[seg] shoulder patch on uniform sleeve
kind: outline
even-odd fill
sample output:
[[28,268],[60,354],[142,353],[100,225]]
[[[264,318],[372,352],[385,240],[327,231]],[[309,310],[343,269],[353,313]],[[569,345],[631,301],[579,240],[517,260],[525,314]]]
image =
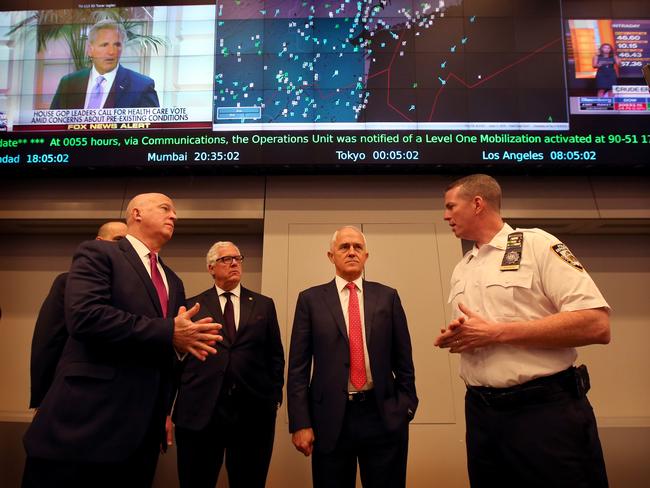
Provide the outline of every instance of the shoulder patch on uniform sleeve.
[[551,250],[560,258],[565,262],[580,271],[584,271],[584,267],[573,254],[567,246],[563,243],[558,243],[552,246],[551,245]]

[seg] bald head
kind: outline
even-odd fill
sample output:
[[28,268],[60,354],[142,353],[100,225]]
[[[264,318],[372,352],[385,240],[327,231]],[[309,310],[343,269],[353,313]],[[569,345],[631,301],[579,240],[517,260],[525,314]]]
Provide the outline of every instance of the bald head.
[[142,242],[151,250],[156,252],[172,237],[177,217],[173,201],[166,195],[159,193],[145,193],[134,196],[127,206],[126,215],[126,220],[128,228],[128,233],[139,239]]
[[127,225],[125,223],[117,221],[113,221],[104,223],[99,229],[96,238],[97,240],[118,241],[125,237],[128,231]]
[[166,195],[159,193],[143,193],[135,196],[131,199],[127,205],[126,214],[126,221],[128,226],[132,225],[132,223],[136,220],[135,216],[134,211],[139,210],[148,206],[152,205],[158,199],[162,198],[167,199],[171,201]]

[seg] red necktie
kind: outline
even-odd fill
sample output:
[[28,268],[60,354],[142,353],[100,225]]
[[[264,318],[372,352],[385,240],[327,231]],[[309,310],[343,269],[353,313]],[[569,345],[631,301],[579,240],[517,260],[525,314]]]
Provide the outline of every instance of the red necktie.
[[360,312],[358,298],[355,284],[351,282],[346,285],[349,290],[348,320],[349,324],[350,368],[350,383],[359,391],[365,384],[367,380],[365,364]]
[[168,300],[168,296],[166,288],[162,277],[157,265],[157,258],[155,253],[151,252],[149,253],[151,272],[151,276],[152,280],[157,292],[163,313],[163,317],[167,317]]

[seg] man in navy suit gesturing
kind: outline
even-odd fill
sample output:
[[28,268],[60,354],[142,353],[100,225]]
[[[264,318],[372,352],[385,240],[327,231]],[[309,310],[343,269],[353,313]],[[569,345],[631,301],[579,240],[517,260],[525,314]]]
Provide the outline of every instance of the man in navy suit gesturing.
[[122,25],[110,19],[106,19],[98,22],[90,28],[87,47],[87,54],[91,58],[93,66],[68,74],[61,79],[49,109],[83,109],[150,107],[159,107],[159,102],[153,79],[121,66],[119,63],[126,38],[126,33]]
[[65,321],[69,334],[52,383],[24,437],[27,458],[22,487],[111,488],[116,487],[143,488],[151,486],[161,444],[165,438],[165,417],[169,410],[173,393],[173,372],[177,353],[190,353],[203,361],[208,354],[214,354],[220,326],[208,318],[191,322],[201,306],[186,310],[183,282],[159,259],[158,252],[172,238],[177,215],[172,200],[164,194],[152,193],[135,196],[127,206],[127,236],[117,243],[96,240],[83,242],[75,253],[67,281],[65,296]]
[[312,475],[315,488],[354,488],[358,461],[363,488],[404,488],[406,481],[409,422],[414,416],[418,401],[416,394],[411,342],[406,319],[397,291],[382,284],[363,280],[362,275],[368,255],[365,237],[357,228],[347,226],[335,231],[328,255],[337,272],[334,280],[301,292],[297,301],[290,346],[287,387],[289,426],[294,446],[306,456],[312,455]]

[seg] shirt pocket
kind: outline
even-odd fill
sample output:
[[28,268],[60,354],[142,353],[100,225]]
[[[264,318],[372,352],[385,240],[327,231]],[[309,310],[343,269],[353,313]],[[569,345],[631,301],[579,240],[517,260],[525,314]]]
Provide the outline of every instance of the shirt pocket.
[[524,297],[530,292],[533,280],[533,273],[521,271],[514,272],[500,272],[492,273],[485,277],[485,301],[484,305],[488,316],[496,319],[501,318],[513,318],[521,315],[521,310],[525,309]]
[[[450,293],[448,299],[448,303],[453,305],[463,301],[463,297],[465,290],[466,284],[466,280],[457,280],[451,283],[451,288]],[[452,311],[452,314],[454,317],[456,312]],[[453,309],[457,310],[455,306]]]

